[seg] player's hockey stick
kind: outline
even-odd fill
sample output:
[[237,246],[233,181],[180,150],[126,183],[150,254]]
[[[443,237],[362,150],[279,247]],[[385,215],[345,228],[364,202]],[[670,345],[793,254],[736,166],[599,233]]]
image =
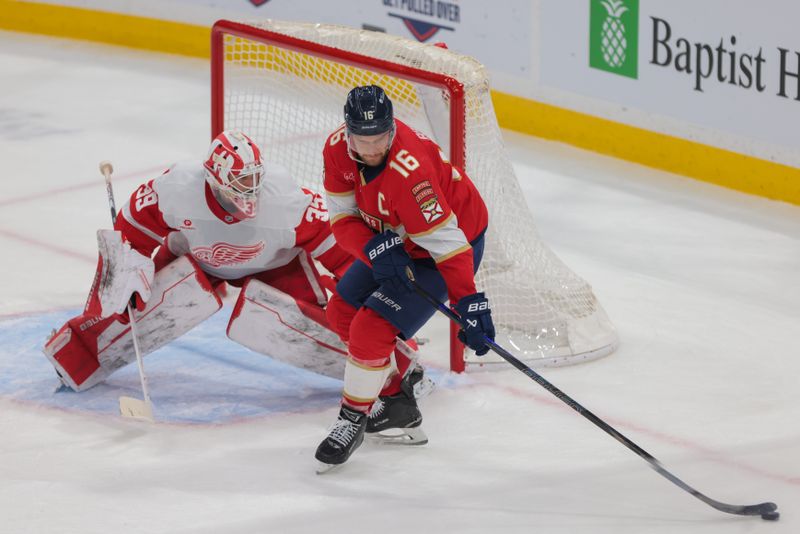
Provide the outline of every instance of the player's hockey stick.
[[[752,516],[759,515],[766,520],[777,520],[779,516],[776,503],[768,502],[751,505],[732,505],[715,500],[701,493],[687,484],[667,470],[658,460],[597,416],[588,410],[489,338],[484,338],[490,349],[581,415],[646,461],[658,473],[685,491],[717,510],[731,514]],[[418,293],[437,309],[452,321],[462,326],[461,318],[422,287],[414,279],[412,273],[408,272],[409,277]]]
[[[134,313],[134,307],[129,301],[127,308],[132,337],[143,395],[143,400],[127,396],[119,396],[119,403],[121,416],[146,420],[150,422],[154,421],[152,404],[149,393],[147,379],[144,369],[141,353],[138,342],[138,333]],[[102,161],[98,166],[105,179],[112,222],[115,225],[117,216],[111,178],[113,167],[109,161]]]

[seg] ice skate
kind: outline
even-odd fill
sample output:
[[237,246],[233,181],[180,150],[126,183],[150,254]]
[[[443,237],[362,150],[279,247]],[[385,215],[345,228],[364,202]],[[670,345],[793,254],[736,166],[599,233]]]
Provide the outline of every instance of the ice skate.
[[408,374],[401,383],[401,391],[395,395],[378,397],[367,419],[366,429],[367,437],[372,441],[387,444],[414,445],[424,445],[429,441],[421,427],[422,415],[417,405],[415,394],[417,385],[423,382],[424,376],[422,368],[418,367]]
[[321,475],[346,462],[353,452],[362,444],[367,424],[367,415],[344,406],[342,407],[337,419],[328,435],[317,448],[315,456],[319,463],[316,472]]
[[413,387],[413,394],[414,398],[419,399],[430,395],[436,386],[435,382],[424,374],[424,370],[422,366],[416,363],[414,368],[406,378],[408,379]]

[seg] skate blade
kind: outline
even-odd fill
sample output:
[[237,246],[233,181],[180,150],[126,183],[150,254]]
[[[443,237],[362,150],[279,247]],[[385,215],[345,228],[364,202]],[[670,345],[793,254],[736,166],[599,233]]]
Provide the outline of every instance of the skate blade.
[[385,432],[381,432],[366,434],[366,438],[371,442],[383,445],[393,445],[416,446],[428,444],[428,438],[424,431],[419,426],[414,428],[392,429],[391,432],[396,432],[389,434]]
[[338,469],[345,464],[328,464],[317,460],[317,465],[315,471],[317,475],[322,475]]

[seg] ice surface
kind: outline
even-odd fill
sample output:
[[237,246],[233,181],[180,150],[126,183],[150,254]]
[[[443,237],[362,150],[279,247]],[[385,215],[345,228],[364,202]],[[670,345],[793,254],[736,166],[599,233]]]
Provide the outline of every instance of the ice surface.
[[99,160],[113,161],[118,205],[141,183],[175,160],[203,156],[209,138],[208,67],[204,61],[0,32],[0,247],[3,265],[0,293],[0,533],[126,533],[375,532],[704,533],[800,532],[800,341],[800,209],[508,132],[508,147],[543,239],[579,274],[589,281],[620,332],[621,348],[608,358],[583,365],[542,371],[543,375],[661,460],[673,472],[712,498],[743,505],[774,499],[783,514],[778,524],[720,514],[656,475],[647,464],[515,370],[454,376],[445,373],[447,324],[436,318],[425,331],[424,357],[439,379],[440,387],[421,403],[430,444],[418,449],[365,445],[341,471],[315,476],[313,451],[335,416],[339,382],[286,367],[224,341],[224,316],[215,316],[204,328],[145,360],[161,422],[151,426],[113,416],[116,396],[137,393],[138,378],[132,366],[93,394],[52,394],[55,380],[38,348],[46,334],[82,306],[96,265],[95,230],[110,224]]

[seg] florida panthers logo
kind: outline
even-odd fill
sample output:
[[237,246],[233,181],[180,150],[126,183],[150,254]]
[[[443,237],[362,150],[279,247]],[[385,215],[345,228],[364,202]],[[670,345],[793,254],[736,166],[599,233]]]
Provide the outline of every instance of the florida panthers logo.
[[245,263],[257,257],[265,249],[265,243],[261,241],[253,245],[246,245],[242,246],[225,243],[216,243],[210,247],[198,247],[191,250],[192,256],[201,263],[214,267],[229,266]]

